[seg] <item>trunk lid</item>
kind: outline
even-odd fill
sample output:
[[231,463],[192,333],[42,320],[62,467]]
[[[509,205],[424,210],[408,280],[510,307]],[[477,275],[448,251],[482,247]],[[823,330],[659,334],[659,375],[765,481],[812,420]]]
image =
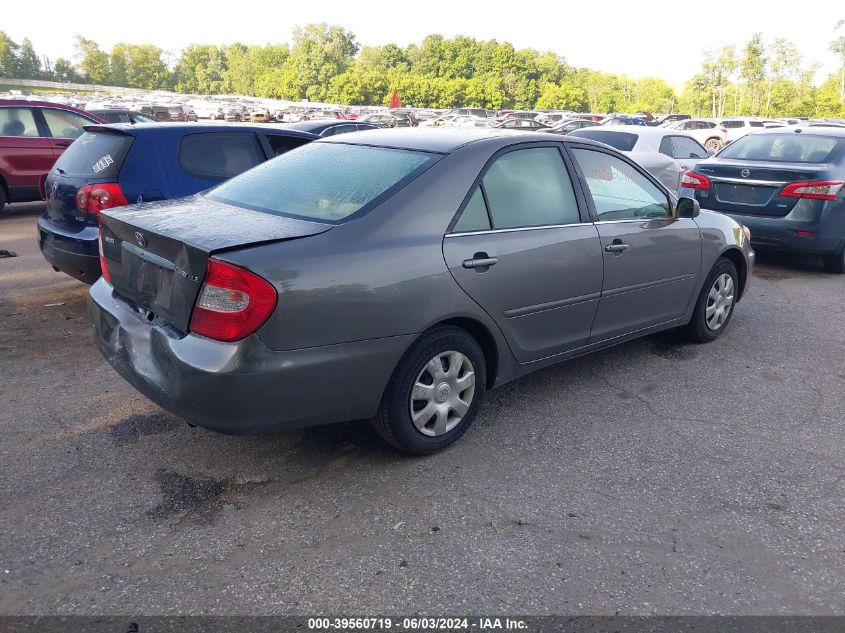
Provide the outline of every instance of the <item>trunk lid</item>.
[[284,217],[222,203],[198,195],[175,202],[157,202],[125,207],[100,213],[104,255],[112,284],[117,292],[143,310],[150,319],[160,318],[182,333],[187,333],[193,308],[206,271],[208,259],[214,253],[265,243],[306,237],[328,231],[332,225]]
[[69,147],[59,158],[45,180],[46,215],[51,222],[69,231],[80,231],[87,225],[96,224],[97,218],[76,207],[76,191],[85,185],[111,182],[117,182],[120,169],[135,137],[126,131],[98,126],[85,126],[86,132],[76,140]]
[[819,179],[831,166],[826,163],[775,163],[764,161],[728,161],[708,162],[699,164],[695,171],[707,177],[711,183],[710,190],[696,190],[696,196],[701,204],[709,209],[730,213],[763,216],[782,217],[788,214],[798,202],[799,198],[779,196],[779,192],[786,184],[798,181],[807,181]]

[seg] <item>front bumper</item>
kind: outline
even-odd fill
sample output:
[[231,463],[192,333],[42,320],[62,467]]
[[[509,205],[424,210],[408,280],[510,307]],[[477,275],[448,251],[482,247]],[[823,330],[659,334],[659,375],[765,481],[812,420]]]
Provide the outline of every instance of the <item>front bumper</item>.
[[65,232],[51,223],[42,216],[38,221],[38,233],[39,247],[44,257],[52,266],[60,271],[88,284],[93,284],[101,275],[98,246],[99,235],[97,227],[87,227],[78,232]]
[[285,429],[373,417],[380,403],[384,389],[396,364],[413,339],[410,335],[287,351],[272,351],[255,334],[237,343],[223,343],[192,334],[178,335],[165,324],[149,320],[144,314],[114,292],[112,286],[101,279],[89,291],[88,312],[93,324],[95,342],[103,355],[122,376],[140,392],[165,409],[199,426],[226,433],[241,433],[264,429]]

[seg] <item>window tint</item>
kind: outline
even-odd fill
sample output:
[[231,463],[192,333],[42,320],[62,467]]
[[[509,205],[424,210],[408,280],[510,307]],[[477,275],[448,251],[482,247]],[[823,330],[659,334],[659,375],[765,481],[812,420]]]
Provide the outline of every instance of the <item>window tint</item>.
[[632,151],[639,138],[637,134],[628,132],[600,130],[593,128],[588,129],[578,130],[571,133],[572,136],[588,138],[594,140],[604,143],[621,151]]
[[266,158],[254,133],[232,133],[224,132],[186,135],[181,139],[179,152],[180,164],[186,172],[198,178],[211,179],[227,179],[239,174],[263,162]]
[[83,126],[92,124],[93,122],[75,113],[56,109],[48,109],[46,108],[41,110],[46,120],[49,131],[52,136],[58,138],[77,138],[84,133]]
[[480,187],[476,187],[474,192],[461,214],[460,218],[453,228],[454,233],[484,230],[488,230],[491,228],[486,204]]
[[729,129],[733,129],[740,128],[744,127],[744,121],[724,121],[720,125]]
[[515,150],[499,157],[489,168],[482,181],[490,208],[491,219],[495,228],[507,228],[578,223],[580,218],[574,192],[565,165],[558,149],[551,147]]
[[112,178],[117,176],[133,141],[131,136],[118,133],[96,133],[86,132],[76,140],[61,154],[54,168],[61,169],[67,176],[99,177]]
[[39,136],[36,124],[31,110],[26,108],[0,108],[0,136],[13,137],[35,137]]
[[666,136],[661,139],[661,142],[659,148],[659,152],[669,157],[673,157],[673,149],[671,139],[672,138],[668,136]]
[[599,221],[644,218],[659,218],[670,217],[670,209],[668,199],[665,193],[631,165],[611,155],[598,151],[574,148],[573,153],[582,170],[596,210]]
[[720,157],[745,160],[754,160],[780,162],[798,162],[821,163],[828,162],[833,156],[838,145],[844,142],[834,138],[804,134],[784,133],[782,134],[757,134],[745,136],[726,147],[721,153]]
[[700,158],[708,158],[707,151],[697,142],[694,139],[680,136],[671,137],[673,149],[673,156],[677,159]]
[[421,152],[323,142],[316,142],[304,146],[267,162],[222,184],[207,194],[212,199],[269,213],[337,223],[360,211],[364,213],[368,205],[395,192],[439,159],[439,155]]
[[295,137],[291,137],[280,135],[268,135],[267,138],[274,156],[278,156],[290,150],[309,142],[308,139]]
[[329,135],[327,134],[335,135],[358,131],[354,124],[345,124],[343,125],[338,125],[328,129],[323,135]]
[[750,127],[756,127],[760,128],[765,127],[763,123],[759,121],[752,121],[748,123]]

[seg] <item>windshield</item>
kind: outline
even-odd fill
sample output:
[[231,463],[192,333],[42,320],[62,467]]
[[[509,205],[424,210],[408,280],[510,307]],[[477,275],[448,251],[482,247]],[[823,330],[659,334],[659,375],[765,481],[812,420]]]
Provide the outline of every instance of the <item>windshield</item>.
[[795,162],[824,163],[829,161],[842,141],[835,138],[790,132],[781,134],[761,134],[749,135],[741,138],[729,145],[719,154],[720,158],[761,161],[780,162]]
[[592,129],[575,130],[568,135],[587,138],[604,143],[621,151],[632,151],[639,138],[637,134],[627,132]]
[[363,213],[400,189],[439,159],[439,154],[334,143],[313,143],[284,154],[225,182],[207,194],[210,199],[274,214],[297,217],[324,222],[338,223],[359,212]]

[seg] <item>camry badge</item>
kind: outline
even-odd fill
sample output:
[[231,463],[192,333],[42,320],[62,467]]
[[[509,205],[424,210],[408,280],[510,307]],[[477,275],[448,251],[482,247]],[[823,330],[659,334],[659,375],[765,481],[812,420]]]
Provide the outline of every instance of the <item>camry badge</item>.
[[135,239],[138,245],[143,248],[147,246],[147,241],[143,234],[139,232],[136,231],[134,234]]
[[746,169],[743,169],[740,173],[740,175],[744,178],[746,178],[750,176],[750,170]]

